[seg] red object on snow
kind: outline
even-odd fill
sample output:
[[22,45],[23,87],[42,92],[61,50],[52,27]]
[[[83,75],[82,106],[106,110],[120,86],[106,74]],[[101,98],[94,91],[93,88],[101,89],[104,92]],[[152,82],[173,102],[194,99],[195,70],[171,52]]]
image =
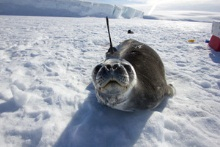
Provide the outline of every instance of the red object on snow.
[[214,35],[213,34],[210,40],[209,45],[209,46],[215,50],[216,51],[220,51],[220,38]]

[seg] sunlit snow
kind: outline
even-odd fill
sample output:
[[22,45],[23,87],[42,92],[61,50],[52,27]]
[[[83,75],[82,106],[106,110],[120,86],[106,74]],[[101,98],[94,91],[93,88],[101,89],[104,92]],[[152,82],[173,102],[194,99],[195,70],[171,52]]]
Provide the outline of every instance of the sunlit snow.
[[[150,146],[154,147],[161,146],[178,146],[187,147],[191,146],[214,147],[220,146],[220,68],[220,54],[209,48],[205,42],[206,38],[210,40],[212,23],[137,19],[110,19],[110,25],[113,43],[115,46],[126,39],[132,38],[149,45],[156,50],[161,57],[165,65],[167,80],[175,86],[177,93],[174,97],[166,100],[157,109],[136,112],[132,113],[117,111],[97,103],[94,88],[91,82],[91,73],[94,66],[105,59],[105,53],[109,47],[105,18],[71,18],[12,16],[0,16],[0,30],[1,34],[0,43],[0,136],[0,146],[26,146],[30,147],[37,146],[41,147],[50,146],[96,147],[113,146],[127,147],[131,146],[142,147]],[[132,30],[135,34],[127,34],[127,30]],[[194,39],[195,43],[189,43],[188,39]]]

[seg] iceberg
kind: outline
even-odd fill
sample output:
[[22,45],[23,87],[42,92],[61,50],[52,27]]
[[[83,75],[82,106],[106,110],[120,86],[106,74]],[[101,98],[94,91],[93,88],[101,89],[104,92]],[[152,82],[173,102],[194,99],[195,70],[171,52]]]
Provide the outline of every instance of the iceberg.
[[21,0],[23,1],[15,0],[1,0],[0,3],[0,15],[15,15],[46,16],[57,16],[78,17],[103,17],[107,16],[111,18],[128,18],[128,19],[136,17],[139,18],[143,18],[144,14],[144,12],[135,9],[130,7],[107,4],[96,3],[84,1],[76,0]]

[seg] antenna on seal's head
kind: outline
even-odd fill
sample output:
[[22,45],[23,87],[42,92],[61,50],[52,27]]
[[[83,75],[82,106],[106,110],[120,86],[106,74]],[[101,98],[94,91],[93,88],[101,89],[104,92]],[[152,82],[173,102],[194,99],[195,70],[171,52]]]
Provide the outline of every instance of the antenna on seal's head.
[[118,50],[114,47],[113,47],[111,39],[110,31],[109,26],[109,22],[108,17],[106,17],[106,21],[108,32],[110,44],[110,47],[107,53],[108,54],[112,54]]

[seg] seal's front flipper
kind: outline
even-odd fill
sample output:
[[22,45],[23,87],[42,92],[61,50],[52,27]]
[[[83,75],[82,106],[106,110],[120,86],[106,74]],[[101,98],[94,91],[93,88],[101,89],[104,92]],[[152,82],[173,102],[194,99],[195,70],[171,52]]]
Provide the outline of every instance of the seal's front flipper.
[[176,94],[176,90],[172,84],[168,84],[167,87],[167,91],[165,95],[172,97],[173,96]]

